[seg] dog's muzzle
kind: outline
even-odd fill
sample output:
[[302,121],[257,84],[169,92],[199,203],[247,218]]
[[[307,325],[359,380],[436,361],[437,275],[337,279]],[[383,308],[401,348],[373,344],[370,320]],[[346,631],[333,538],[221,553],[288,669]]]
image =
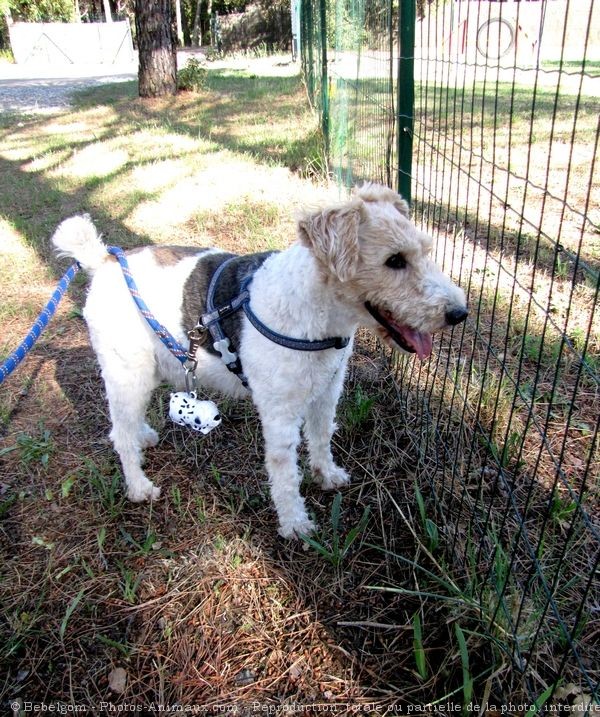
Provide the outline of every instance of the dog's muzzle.
[[[398,323],[389,312],[374,306],[367,301],[365,307],[369,313],[378,323],[384,331],[383,336],[386,341],[390,340],[399,348],[409,353],[416,353],[421,361],[429,357],[432,351],[432,333],[420,331],[408,325]],[[447,310],[445,314],[445,320],[448,326],[454,326],[465,320],[469,314],[467,308],[462,306]]]

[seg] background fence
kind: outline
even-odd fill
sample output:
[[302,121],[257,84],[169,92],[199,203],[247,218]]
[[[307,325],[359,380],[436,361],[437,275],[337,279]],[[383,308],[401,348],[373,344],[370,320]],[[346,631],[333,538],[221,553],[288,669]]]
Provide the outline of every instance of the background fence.
[[393,358],[407,421],[419,435],[418,473],[421,489],[435,500],[453,580],[469,584],[499,655],[513,666],[493,688],[506,700],[522,685],[533,703],[560,699],[582,707],[600,699],[599,475],[600,259],[600,199],[597,158],[600,132],[600,3],[589,0],[544,0],[525,2],[372,0],[305,0],[302,5],[301,41],[303,66],[309,93],[320,114],[331,170],[344,186],[365,179],[381,181],[411,196],[414,219],[437,238],[436,261],[466,289],[472,313],[468,324],[440,338],[433,358],[425,366],[410,359]]

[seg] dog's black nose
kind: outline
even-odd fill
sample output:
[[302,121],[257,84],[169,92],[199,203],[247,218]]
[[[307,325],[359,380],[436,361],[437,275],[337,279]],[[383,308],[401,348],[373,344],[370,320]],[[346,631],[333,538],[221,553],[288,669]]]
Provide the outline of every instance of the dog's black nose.
[[461,307],[450,310],[445,313],[446,322],[450,325],[454,326],[462,322],[467,318],[468,314],[468,309]]

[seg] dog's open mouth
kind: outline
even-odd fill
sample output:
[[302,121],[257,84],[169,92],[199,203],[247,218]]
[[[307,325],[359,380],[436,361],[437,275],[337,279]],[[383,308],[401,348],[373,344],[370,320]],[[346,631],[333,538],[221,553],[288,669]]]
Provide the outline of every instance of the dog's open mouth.
[[429,357],[432,351],[432,335],[429,333],[421,332],[407,325],[396,323],[389,312],[379,309],[368,302],[365,302],[366,309],[385,331],[383,335],[384,341],[390,339],[402,349],[410,353],[416,353],[421,361]]

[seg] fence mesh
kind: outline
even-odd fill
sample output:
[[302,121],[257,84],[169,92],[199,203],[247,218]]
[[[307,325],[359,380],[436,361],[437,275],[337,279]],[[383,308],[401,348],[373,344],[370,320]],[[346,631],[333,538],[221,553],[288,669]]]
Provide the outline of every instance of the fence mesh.
[[[573,704],[598,702],[600,591],[599,583],[600,529],[598,508],[600,324],[597,308],[600,283],[600,195],[597,160],[600,129],[600,3],[589,0],[542,0],[526,2],[453,1],[307,0],[303,4],[303,65],[309,93],[321,110],[331,171],[347,187],[361,180],[375,180],[399,188],[403,174],[410,174],[413,217],[437,239],[436,261],[467,291],[471,312],[467,325],[439,338],[433,359],[423,365],[397,356],[391,359],[401,392],[405,416],[420,437],[418,474],[422,489],[434,497],[444,535],[452,578],[469,585],[503,660],[509,660],[513,670],[503,675],[505,698],[523,682],[530,699],[548,699],[574,684]],[[402,104],[407,55],[400,24],[407,10],[416,12],[414,51],[414,106]],[[412,140],[412,163],[399,167],[398,148],[408,134]]]

